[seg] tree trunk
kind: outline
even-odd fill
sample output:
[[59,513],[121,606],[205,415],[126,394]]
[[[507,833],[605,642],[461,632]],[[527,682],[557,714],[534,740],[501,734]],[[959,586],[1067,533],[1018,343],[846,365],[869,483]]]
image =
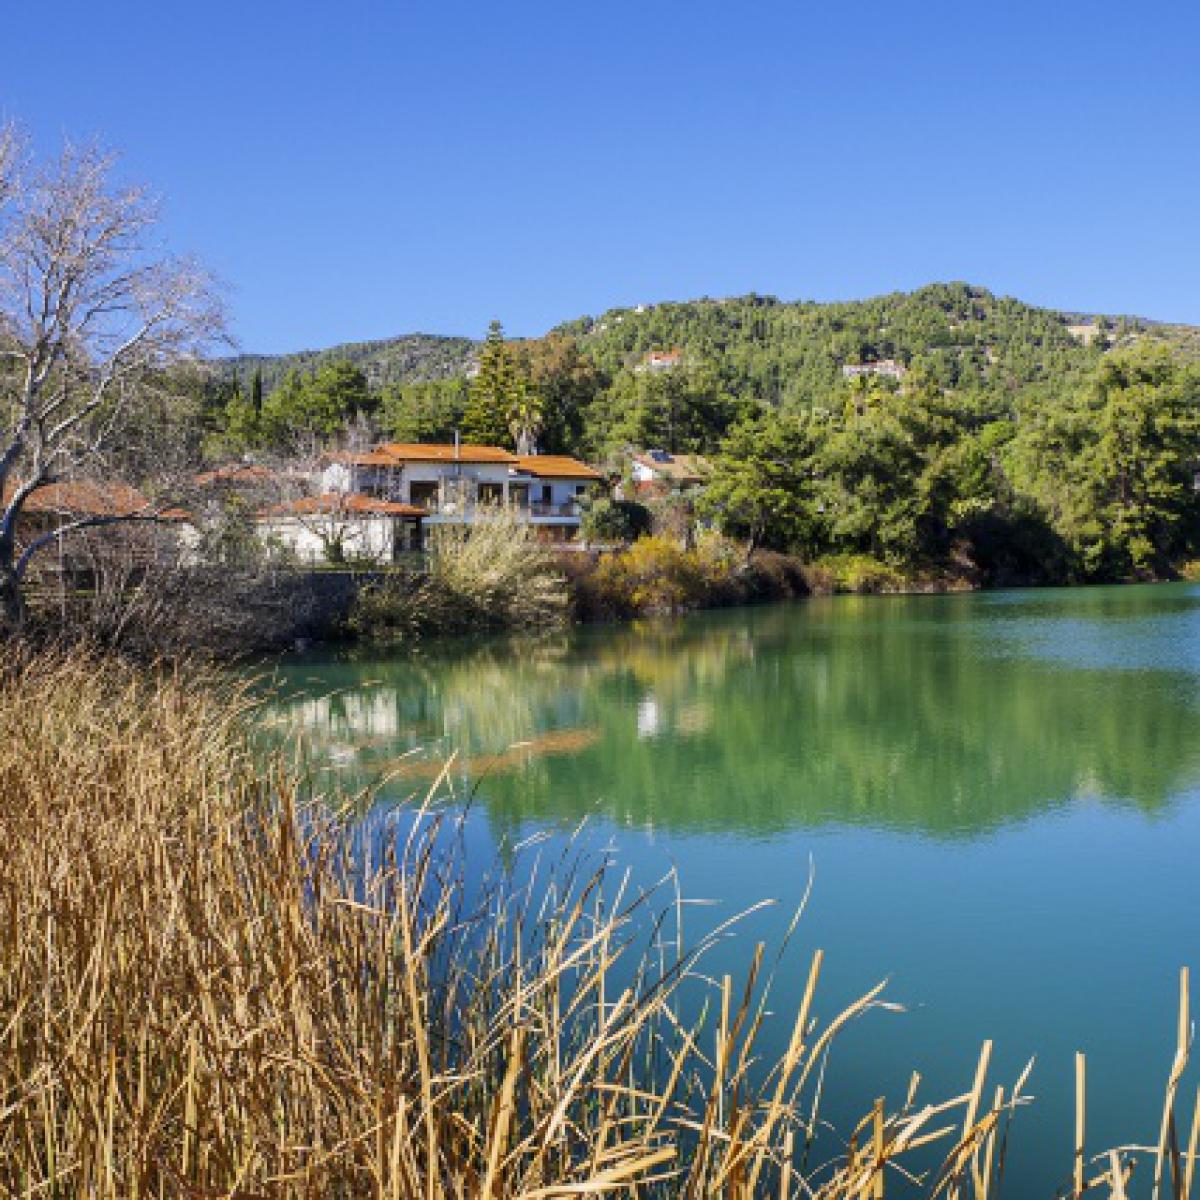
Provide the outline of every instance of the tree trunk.
[[25,609],[20,579],[12,563],[3,561],[3,555],[0,551],[0,634],[16,632],[24,621]]

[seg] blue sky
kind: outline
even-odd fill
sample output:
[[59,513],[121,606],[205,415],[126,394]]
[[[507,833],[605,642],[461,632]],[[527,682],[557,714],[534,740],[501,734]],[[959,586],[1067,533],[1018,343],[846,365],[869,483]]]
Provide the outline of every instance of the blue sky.
[[1200,322],[1200,4],[1031,3],[662,1],[563,3],[366,2],[67,0],[49,12],[27,2],[6,13],[0,113],[20,119],[47,151],[64,136],[97,135],[125,153],[123,171],[164,193],[170,244],[203,257],[228,284],[233,331],[245,349],[278,351],[412,331],[481,334],[494,315],[520,336],[616,304],[760,291],[788,298],[847,299],[943,279],[967,279],[1038,303]]

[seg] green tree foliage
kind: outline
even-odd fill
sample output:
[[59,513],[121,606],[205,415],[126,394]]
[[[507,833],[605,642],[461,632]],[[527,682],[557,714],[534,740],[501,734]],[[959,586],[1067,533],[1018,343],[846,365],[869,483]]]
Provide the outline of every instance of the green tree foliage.
[[263,403],[260,421],[262,441],[272,446],[282,448],[306,439],[327,439],[360,415],[371,412],[375,406],[364,373],[352,364],[344,361],[331,361],[321,366],[308,378],[297,370],[291,371]]
[[637,502],[601,495],[585,497],[582,507],[582,531],[586,541],[604,543],[631,543],[651,531],[651,513],[645,506]]
[[819,530],[822,520],[816,496],[815,455],[823,434],[823,421],[808,414],[798,415],[769,413],[735,427],[723,444],[712,475],[700,499],[700,511],[713,519],[724,533],[747,540],[751,550],[761,545],[783,550],[814,549],[820,544]]
[[310,375],[330,361],[348,362],[357,367],[380,389],[395,385],[444,379],[461,376],[477,349],[477,343],[468,338],[413,334],[393,338],[337,345],[323,350],[273,356],[241,355],[228,363],[231,373],[245,379],[257,372],[261,376],[265,394],[275,390],[292,369]]
[[840,411],[763,417],[734,431],[724,444],[702,504],[725,531],[750,541],[811,553],[862,555],[898,567],[941,567],[958,558],[992,580],[1114,579],[1165,575],[1200,546],[1200,373],[1159,345],[1145,344],[1102,357],[1087,380],[1061,398],[1039,394],[1023,403],[1013,418],[991,419],[977,399],[939,390],[932,375],[919,372],[901,389],[856,383]]
[[702,452],[713,448],[739,415],[741,408],[724,388],[717,372],[707,364],[652,372],[643,370],[623,371],[616,378],[606,398],[607,413],[598,414],[601,426],[608,423],[608,428],[595,431],[599,441],[613,451],[626,446],[660,448],[672,453]]
[[516,351],[506,340],[500,322],[493,320],[480,353],[477,373],[471,381],[463,421],[463,435],[468,442],[515,448],[519,439],[535,440],[541,425],[540,406],[522,370]]
[[378,415],[380,426],[392,439],[402,442],[423,442],[446,443],[452,441],[455,431],[462,429],[468,398],[468,383],[464,377],[390,386],[384,391]]
[[680,346],[691,360],[709,363],[729,395],[786,407],[833,406],[842,389],[841,366],[891,358],[908,365],[923,359],[942,387],[983,394],[994,409],[1007,408],[1014,392],[1049,381],[1081,380],[1097,361],[1099,352],[1071,334],[1061,313],[1024,304],[964,283],[947,283],[860,301],[831,304],[811,302],[788,303],[760,295],[656,305],[645,310],[620,309],[565,324],[559,331],[575,336],[603,373],[613,376],[638,364],[647,351]]
[[585,449],[589,411],[604,384],[604,378],[575,338],[559,334],[551,334],[543,338],[517,343],[515,349],[520,371],[540,402],[541,428],[539,446],[542,453],[586,453]]
[[1013,470],[1026,490],[1034,496],[1071,550],[1079,574],[1089,579],[1159,574],[1182,556],[1194,553],[1200,536],[1200,501],[1195,484],[1200,462],[1200,372],[1180,364],[1164,347],[1149,345],[1105,357],[1092,379],[1057,406],[1025,413],[1011,451]]
[[815,459],[829,539],[840,549],[863,552],[888,561],[918,561],[933,556],[945,546],[948,529],[948,506],[952,497],[940,455],[956,440],[956,424],[936,395],[923,388],[912,393],[894,392],[875,386],[858,392],[837,418],[830,420]]

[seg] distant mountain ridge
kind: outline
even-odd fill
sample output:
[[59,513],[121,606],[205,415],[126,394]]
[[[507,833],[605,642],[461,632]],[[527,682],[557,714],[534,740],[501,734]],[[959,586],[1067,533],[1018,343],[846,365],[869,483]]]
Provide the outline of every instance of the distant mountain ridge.
[[377,390],[389,385],[446,378],[463,374],[473,359],[479,343],[469,338],[419,333],[412,333],[390,338],[338,344],[327,348],[274,355],[260,354],[241,354],[225,360],[224,364],[241,379],[248,380],[256,370],[261,371],[265,391],[269,393],[290,370],[312,371],[328,361],[349,361],[363,370],[371,387]]
[[[950,387],[1006,379],[1017,385],[1062,378],[1085,366],[1091,351],[1081,328],[1104,319],[1110,345],[1145,337],[1166,342],[1200,360],[1200,326],[1038,307],[967,283],[940,283],[855,301],[787,301],[760,295],[673,301],[614,308],[558,324],[551,332],[574,336],[604,370],[612,373],[633,365],[651,350],[677,346],[693,359],[711,361],[731,389],[777,403],[810,398],[845,365],[889,358],[926,361]],[[267,393],[291,370],[309,371],[331,360],[347,360],[363,369],[372,388],[464,376],[475,361],[482,340],[463,337],[417,333],[278,355],[242,354],[224,361],[244,381],[260,369]]]

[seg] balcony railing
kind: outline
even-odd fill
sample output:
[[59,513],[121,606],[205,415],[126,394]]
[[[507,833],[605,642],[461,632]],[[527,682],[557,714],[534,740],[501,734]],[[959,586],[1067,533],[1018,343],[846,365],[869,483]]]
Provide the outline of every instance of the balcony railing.
[[574,501],[557,504],[538,502],[531,502],[528,507],[529,514],[536,517],[558,517],[571,518],[579,516],[578,506]]
[[[430,516],[440,515],[472,518],[478,512],[503,508],[503,503],[486,500],[454,500],[429,497],[414,502],[425,509]],[[570,519],[579,517],[581,511],[575,502],[567,502],[558,504],[539,502],[522,503],[510,501],[507,507],[520,518],[559,518]]]

